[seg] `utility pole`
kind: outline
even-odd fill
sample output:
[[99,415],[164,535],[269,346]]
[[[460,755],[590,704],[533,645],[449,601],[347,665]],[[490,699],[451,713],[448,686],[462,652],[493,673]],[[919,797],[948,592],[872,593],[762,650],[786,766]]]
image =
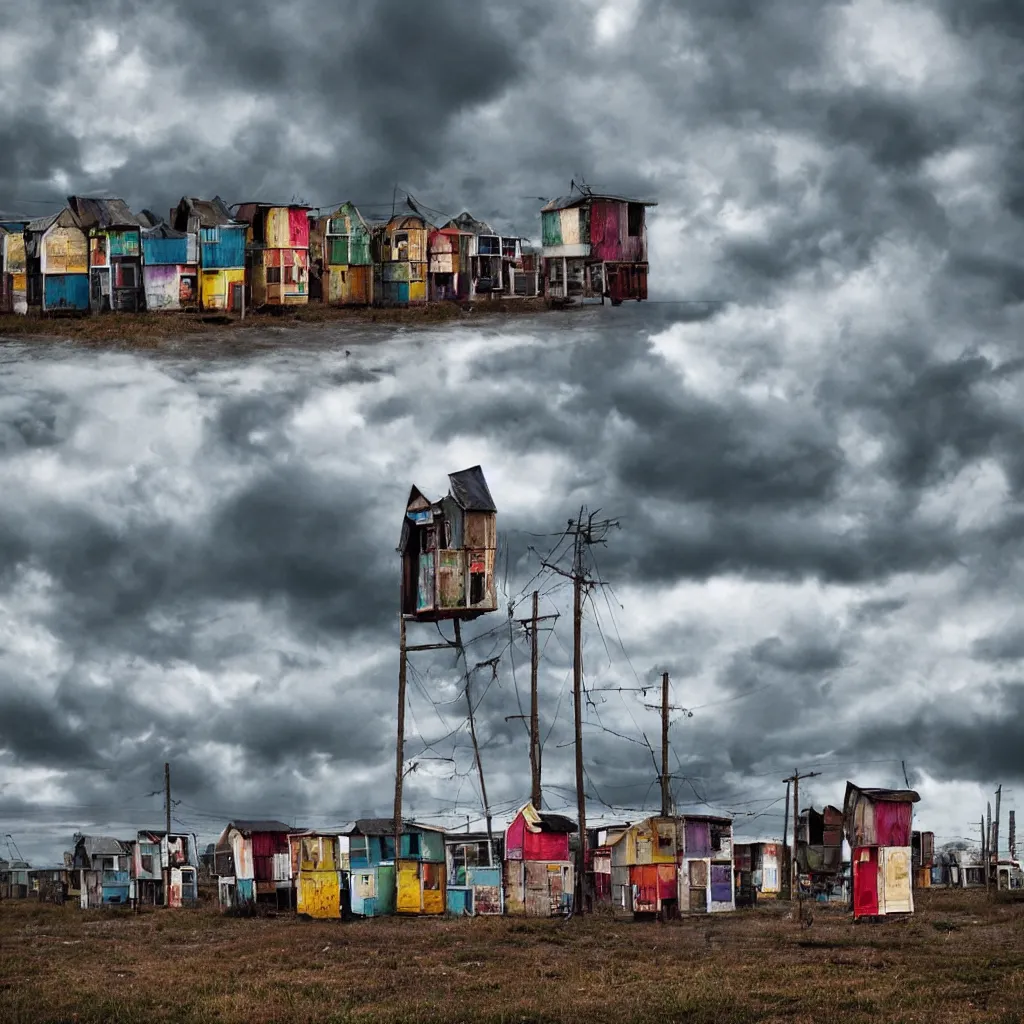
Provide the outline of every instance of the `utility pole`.
[[662,678],[662,761],[661,784],[661,817],[668,817],[671,813],[671,788],[669,774],[669,672],[664,672]]
[[[169,848],[171,825],[171,798],[170,767],[169,763],[164,763],[165,814],[165,842]],[[164,906],[170,906],[170,868],[162,869]]]
[[404,758],[405,720],[407,676],[407,656],[406,625],[404,613],[400,611],[400,656],[398,690],[396,757],[396,774],[393,818],[396,900],[398,881],[398,861],[402,828],[403,804]]
[[541,565],[573,580],[573,672],[574,728],[579,847],[575,886],[574,913],[585,914],[585,872],[587,853],[585,774],[584,768],[582,736],[583,671],[582,652],[582,606],[585,592],[598,583],[587,575],[584,557],[584,547],[604,542],[604,535],[610,527],[619,525],[617,520],[608,519],[595,522],[596,511],[588,514],[582,507],[575,521],[569,520],[565,535],[572,535],[574,540],[572,573],[568,572],[543,560]]
[[[531,645],[531,702],[529,720],[530,745],[531,789],[531,801],[536,810],[540,810],[542,805],[541,775],[542,769],[542,756],[539,723],[539,704],[538,683],[539,661],[539,623],[560,618],[558,614],[539,616],[539,591],[534,591],[532,595],[532,614],[530,618],[516,620],[530,633]],[[506,720],[525,717],[521,716],[509,716]]]
[[489,805],[481,757],[475,729],[475,717],[471,694],[471,675],[462,641],[460,621],[457,617],[454,621],[455,639],[458,655],[462,659],[465,672],[465,692],[467,704],[469,726],[479,780],[488,836],[488,850],[489,866],[493,855],[492,818]]
[[532,595],[531,654],[531,686],[530,731],[531,793],[531,799],[536,810],[541,810],[542,795],[541,790],[541,755],[539,735],[538,681],[539,659],[538,628],[539,612],[539,593],[535,590]]
[[992,811],[990,800],[987,804],[987,812],[985,826],[986,848],[985,866],[986,888],[990,888],[991,876],[992,846]]
[[573,584],[574,599],[573,610],[573,683],[574,712],[575,768],[578,814],[579,857],[576,876],[574,908],[577,913],[584,914],[584,898],[587,836],[586,831],[586,810],[582,732],[582,604],[584,580],[582,552],[582,511],[577,523],[577,531],[574,541]]
[[820,772],[812,772],[801,774],[797,769],[790,778],[782,780],[787,783],[793,782],[793,833],[792,856],[790,862],[790,899],[795,887],[798,903],[798,917],[802,921],[802,894],[799,883],[799,869],[797,859],[799,841],[798,837],[799,819],[799,780],[815,777],[821,774]]
[[786,793],[784,805],[784,828],[782,845],[786,855],[786,859],[782,866],[780,882],[780,887],[784,892],[787,900],[792,898],[791,880],[787,880],[791,870],[792,862],[788,840],[788,830],[790,799],[790,788],[791,784],[787,779],[786,784]]
[[1010,857],[1015,860],[1017,855],[1015,824],[1015,811],[1010,809],[1009,814],[1008,837],[1008,845]]
[[993,824],[992,851],[995,867],[994,871],[995,875],[995,887],[997,891],[999,887],[999,843],[1000,821],[1001,795],[1001,783],[996,792],[996,801],[995,816]]

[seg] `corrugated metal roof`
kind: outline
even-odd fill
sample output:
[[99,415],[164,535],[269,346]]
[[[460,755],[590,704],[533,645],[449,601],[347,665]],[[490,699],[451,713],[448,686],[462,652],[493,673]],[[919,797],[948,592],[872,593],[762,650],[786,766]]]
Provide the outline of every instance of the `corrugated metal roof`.
[[80,841],[84,851],[90,859],[99,856],[120,856],[130,852],[130,842],[106,836],[87,836],[82,837]]
[[235,829],[244,834],[249,834],[255,832],[292,832],[295,828],[277,820],[244,820],[240,819],[229,822],[228,829]]
[[159,222],[152,227],[143,228],[142,234],[147,238],[180,239],[188,239],[188,233],[176,230],[164,222]]
[[346,822],[333,827],[325,827],[298,829],[293,829],[289,831],[290,835],[298,837],[307,836],[340,836],[349,835],[353,829],[355,823],[351,822]]
[[103,229],[121,227],[135,227],[144,226],[139,217],[133,214],[125,202],[118,198],[99,198],[75,196],[69,196],[68,201],[71,209],[78,219],[82,227]]
[[448,221],[444,226],[446,228],[453,228],[470,233],[480,235],[478,234],[492,235],[496,234],[493,228],[487,223],[476,219],[467,211],[463,211],[460,215]]
[[[395,834],[394,818],[368,818],[357,820],[349,834],[374,836],[379,835],[387,836]],[[423,824],[404,819],[402,827],[403,832],[417,830],[421,831],[446,832],[443,828]]]
[[545,812],[538,812],[539,823],[542,831],[561,833],[568,832],[575,832],[577,829],[577,823],[573,820],[563,815]]
[[49,215],[31,220],[25,229],[30,232],[44,232],[66,211],[62,210]]
[[478,465],[449,475],[451,495],[462,508],[469,511],[496,512],[497,510],[480,466]]
[[542,208],[542,212],[549,212],[586,204],[593,200],[601,200],[639,204],[645,206],[658,206],[657,201],[630,197],[608,193],[592,192],[588,194],[573,194],[556,198],[548,201]]
[[198,216],[200,226],[208,228],[219,226],[243,226],[233,218],[226,204],[218,195],[211,200],[200,199],[195,197],[183,197],[189,208],[189,212]]

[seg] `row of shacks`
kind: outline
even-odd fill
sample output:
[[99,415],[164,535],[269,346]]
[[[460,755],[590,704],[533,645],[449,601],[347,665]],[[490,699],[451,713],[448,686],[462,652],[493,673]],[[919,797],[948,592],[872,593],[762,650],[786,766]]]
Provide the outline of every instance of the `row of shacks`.
[[[536,810],[529,802],[518,811],[503,834],[490,837],[482,832],[454,832],[412,821],[403,821],[396,855],[393,819],[362,819],[350,827],[322,830],[295,829],[276,821],[232,821],[214,846],[219,903],[225,907],[262,902],[314,917],[414,915],[502,915],[540,917],[565,916],[573,910],[577,858],[576,823],[563,815]],[[594,830],[587,867],[589,907],[601,906],[630,915],[718,912],[735,908],[731,821],[724,818],[689,816],[682,818],[651,818],[642,822]]]
[[87,909],[108,906],[188,906],[197,903],[200,859],[195,835],[142,829],[131,839],[121,839],[107,836],[76,834],[72,850],[65,852],[63,864],[33,867],[26,861],[0,861],[0,898],[31,898],[60,903],[70,900]]
[[541,211],[543,246],[539,252],[520,237],[501,234],[467,212],[436,226],[412,203],[382,223],[370,223],[350,201],[327,213],[297,204],[242,203],[229,208],[222,199],[183,198],[166,219],[147,210],[137,215],[120,199],[71,196],[63,209],[35,220],[0,220],[0,311],[23,314],[194,310],[228,312],[320,302],[345,306],[405,306],[452,300],[465,302],[544,296],[554,301],[607,297],[614,303],[647,298],[647,234],[645,212],[652,202],[586,191],[549,201]]

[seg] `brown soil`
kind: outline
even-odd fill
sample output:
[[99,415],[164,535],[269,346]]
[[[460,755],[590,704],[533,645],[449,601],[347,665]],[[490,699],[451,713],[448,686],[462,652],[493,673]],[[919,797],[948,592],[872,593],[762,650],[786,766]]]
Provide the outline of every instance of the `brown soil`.
[[800,928],[785,904],[663,924],[595,917],[576,921],[386,919],[356,922],[315,922],[288,915],[258,919],[228,918],[215,909],[94,912],[14,901],[0,904],[0,1019],[7,1024],[71,1021],[87,1024],[184,1022],[416,1022],[587,1022],[591,1024],[635,1022],[778,1022],[788,1024],[899,1021],[1021,1023],[1024,1002],[1024,903],[988,901],[983,892],[920,892],[917,914],[908,919],[856,925],[844,910],[815,908],[812,927]]

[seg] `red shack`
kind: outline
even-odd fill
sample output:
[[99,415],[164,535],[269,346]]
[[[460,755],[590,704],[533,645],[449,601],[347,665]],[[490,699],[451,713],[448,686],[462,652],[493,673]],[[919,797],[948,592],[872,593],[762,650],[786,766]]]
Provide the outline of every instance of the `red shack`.
[[627,299],[639,301],[647,298],[648,255],[647,250],[646,208],[657,205],[654,201],[595,192],[585,185],[569,195],[549,201],[541,210],[544,271],[544,295],[550,299],[609,298],[615,306]]
[[852,854],[853,907],[855,919],[877,917],[897,913],[912,913],[914,909],[912,878],[912,822],[913,804],[919,801],[919,794],[913,790],[865,789],[848,782],[843,806],[844,826]]
[[506,830],[504,872],[505,876],[506,910],[507,914],[545,917],[567,914],[572,908],[575,878],[570,842],[571,835],[577,831],[577,824],[566,816],[537,811],[531,801],[519,810]]

